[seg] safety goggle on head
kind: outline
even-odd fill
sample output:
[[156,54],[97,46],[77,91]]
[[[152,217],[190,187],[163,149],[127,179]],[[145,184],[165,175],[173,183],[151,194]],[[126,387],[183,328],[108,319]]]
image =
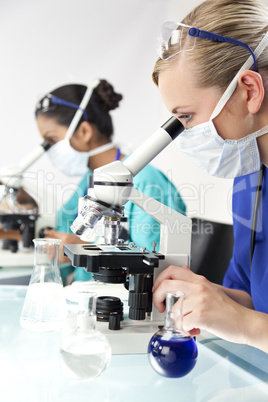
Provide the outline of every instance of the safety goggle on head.
[[87,121],[88,119],[86,112],[81,106],[65,100],[51,94],[47,94],[42,100],[38,102],[36,106],[36,110],[38,114],[44,113],[55,109],[57,105],[64,106],[78,110],[81,110],[84,120]]
[[162,25],[161,35],[158,41],[158,54],[161,59],[167,60],[173,57],[183,51],[190,51],[194,49],[196,42],[197,38],[210,40],[218,42],[225,42],[241,46],[248,50],[250,52],[253,59],[254,67],[254,71],[257,71],[257,65],[256,58],[252,49],[247,45],[243,42],[233,38],[227,37],[207,31],[199,29],[195,27],[172,21],[168,21]]

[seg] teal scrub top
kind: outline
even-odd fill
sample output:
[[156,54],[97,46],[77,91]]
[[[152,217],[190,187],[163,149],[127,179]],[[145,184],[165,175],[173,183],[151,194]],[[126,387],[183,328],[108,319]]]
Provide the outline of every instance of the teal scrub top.
[[[181,213],[186,215],[186,207],[180,195],[171,181],[159,170],[151,165],[147,165],[144,169],[139,172],[133,179],[135,188],[145,194]],[[129,240],[139,246],[144,247],[149,250],[153,249],[152,243],[156,241],[157,245],[156,250],[159,250],[160,232],[160,224],[154,219],[130,201],[125,204],[124,214],[128,217],[129,231]],[[89,183],[89,176],[93,173],[90,169],[83,177],[81,181],[78,185],[77,190],[72,196],[57,212],[57,223],[56,230],[67,233],[71,233],[70,226],[76,217],[78,212],[78,202],[79,198],[87,194]],[[92,274],[87,272],[82,268],[75,268],[75,280],[91,280]]]

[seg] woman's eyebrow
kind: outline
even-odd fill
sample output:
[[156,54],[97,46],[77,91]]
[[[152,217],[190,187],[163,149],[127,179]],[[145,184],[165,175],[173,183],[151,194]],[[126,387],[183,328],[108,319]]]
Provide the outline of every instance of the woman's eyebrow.
[[49,131],[46,131],[43,135],[46,140],[52,133],[52,135],[55,134],[55,131],[51,130],[47,130]]
[[172,113],[174,114],[179,113],[183,113],[179,110],[185,110],[190,109],[190,106],[188,105],[184,105],[182,106],[178,106],[172,109]]

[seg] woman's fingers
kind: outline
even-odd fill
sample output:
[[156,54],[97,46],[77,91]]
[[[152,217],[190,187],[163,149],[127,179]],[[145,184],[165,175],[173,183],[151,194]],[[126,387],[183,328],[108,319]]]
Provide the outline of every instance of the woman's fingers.
[[[185,296],[185,300],[187,299],[188,295],[199,290],[195,289],[199,286],[198,285],[194,283],[181,280],[167,279],[162,282],[158,287],[154,293],[153,297],[153,301],[155,305],[160,312],[163,312],[165,309],[165,303],[164,303],[166,296],[166,292],[175,292],[179,291],[183,292]],[[186,311],[182,312],[185,314],[189,312],[184,309]]]
[[153,301],[159,312],[161,312],[165,311],[165,304],[164,302],[166,298],[166,292],[169,291],[176,291],[179,289],[178,286],[178,281],[170,280],[168,279],[163,282],[158,286],[157,290],[154,294],[153,297]]
[[179,267],[171,265],[160,273],[157,277],[154,283],[153,289],[153,293],[155,291],[164,280],[174,279],[181,280],[185,280],[190,281],[194,280],[195,273],[194,275],[194,273],[190,271],[190,269],[185,266]]

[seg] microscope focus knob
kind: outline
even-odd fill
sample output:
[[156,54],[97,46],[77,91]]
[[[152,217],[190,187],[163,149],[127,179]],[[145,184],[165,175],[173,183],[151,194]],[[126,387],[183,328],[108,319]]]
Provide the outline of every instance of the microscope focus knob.
[[135,320],[141,320],[145,319],[147,304],[148,306],[148,293],[146,292],[140,292],[138,293],[133,291],[129,291],[129,302],[128,300],[129,308],[129,318]]

